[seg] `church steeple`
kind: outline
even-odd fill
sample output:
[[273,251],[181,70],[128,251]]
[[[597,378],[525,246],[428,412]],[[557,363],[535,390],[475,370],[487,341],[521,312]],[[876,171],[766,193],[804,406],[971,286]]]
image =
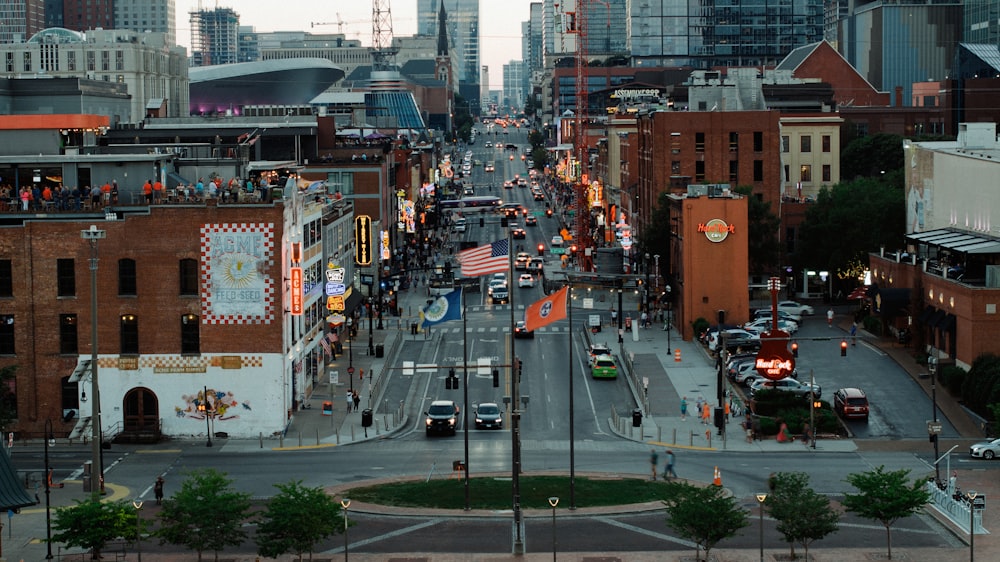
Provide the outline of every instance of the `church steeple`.
[[442,57],[448,57],[448,38],[446,22],[446,13],[444,5],[444,0],[441,0],[438,16],[438,31],[437,52],[437,56]]

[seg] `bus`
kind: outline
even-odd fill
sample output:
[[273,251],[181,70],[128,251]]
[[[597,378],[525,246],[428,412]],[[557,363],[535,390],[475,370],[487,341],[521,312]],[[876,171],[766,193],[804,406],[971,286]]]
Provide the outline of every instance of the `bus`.
[[495,211],[503,205],[503,201],[499,197],[489,196],[472,196],[459,199],[454,199],[442,200],[440,203],[440,209],[459,210],[468,210]]

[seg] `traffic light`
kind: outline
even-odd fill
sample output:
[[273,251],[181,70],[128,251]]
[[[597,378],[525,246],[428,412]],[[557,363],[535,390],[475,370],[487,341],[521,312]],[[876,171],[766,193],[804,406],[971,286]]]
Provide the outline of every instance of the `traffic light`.
[[454,389],[456,390],[460,388],[459,379],[457,376],[454,368],[449,368],[448,378],[450,381],[450,387],[446,388]]
[[799,347],[797,342],[792,342],[791,347],[791,349],[793,357],[797,358],[798,356],[798,347]]
[[497,389],[500,385],[499,378],[499,372],[497,369],[493,369],[492,371],[493,387]]
[[844,358],[847,354],[847,350],[848,344],[846,340],[842,340],[840,344],[840,355]]
[[546,210],[546,214],[547,218],[551,218],[553,216],[553,212],[551,208],[550,208]]
[[451,390],[453,389],[452,382],[452,378],[449,374],[449,376],[446,376],[445,384],[447,390]]
[[540,242],[537,246],[537,252],[538,256],[543,256],[544,254],[545,245],[541,243]]

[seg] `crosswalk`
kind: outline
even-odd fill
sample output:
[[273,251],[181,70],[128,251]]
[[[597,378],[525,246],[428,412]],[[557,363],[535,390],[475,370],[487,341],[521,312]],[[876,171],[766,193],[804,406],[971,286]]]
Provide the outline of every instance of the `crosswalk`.
[[[482,326],[480,327],[468,327],[468,333],[511,333],[511,326]],[[539,328],[534,331],[537,334],[545,334],[566,333],[570,330],[568,326],[549,325],[545,327]],[[443,327],[433,326],[430,329],[437,333],[448,334],[462,334],[462,327]]]

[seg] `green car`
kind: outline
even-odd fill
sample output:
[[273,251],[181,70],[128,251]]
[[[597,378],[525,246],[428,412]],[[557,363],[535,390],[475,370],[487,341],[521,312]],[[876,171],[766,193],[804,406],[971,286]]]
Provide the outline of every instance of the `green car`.
[[617,369],[613,356],[605,354],[596,356],[591,366],[591,373],[593,378],[617,378]]

